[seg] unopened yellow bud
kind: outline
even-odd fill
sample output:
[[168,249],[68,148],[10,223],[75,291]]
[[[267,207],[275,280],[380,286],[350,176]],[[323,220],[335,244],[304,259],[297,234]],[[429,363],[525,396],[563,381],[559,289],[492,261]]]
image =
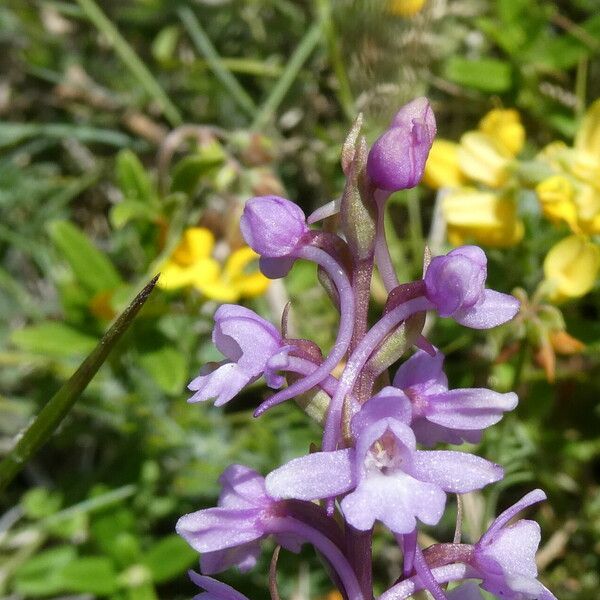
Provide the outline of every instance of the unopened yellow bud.
[[460,169],[458,157],[458,144],[444,139],[436,139],[433,144],[426,163],[423,181],[427,185],[432,188],[436,189],[444,187],[461,187],[466,181],[466,180]]
[[500,187],[505,183],[508,177],[508,171],[511,155],[488,135],[477,131],[464,133],[461,139],[458,151],[458,159],[461,170],[471,179],[485,184],[491,187]]
[[544,261],[544,274],[550,289],[549,296],[551,300],[559,302],[571,298],[581,297],[592,289],[596,280],[600,266],[600,251],[598,247],[584,236],[572,235],[557,243],[548,253]]
[[421,11],[427,0],[389,0],[388,5],[388,12],[395,15],[405,17],[410,17],[415,15]]
[[578,232],[579,228],[577,222],[577,207],[574,200],[575,194],[575,189],[572,183],[566,176],[558,175],[554,175],[544,180],[536,186],[536,192],[544,215],[551,221],[555,223],[565,222],[570,226],[573,231]]
[[479,123],[479,130],[492,138],[504,147],[512,156],[516,156],[521,150],[524,144],[525,138],[525,131],[520,119],[518,111],[511,109],[494,109],[487,113]]

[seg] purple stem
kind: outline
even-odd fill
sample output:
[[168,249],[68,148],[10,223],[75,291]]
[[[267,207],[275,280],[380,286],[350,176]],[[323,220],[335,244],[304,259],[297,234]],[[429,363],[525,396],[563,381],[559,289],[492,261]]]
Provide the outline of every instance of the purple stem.
[[323,534],[298,520],[288,517],[272,518],[269,523],[269,531],[272,533],[278,533],[293,534],[313,545],[328,561],[337,574],[344,587],[348,600],[371,600],[365,598],[361,590],[354,572],[352,568],[338,546]]
[[334,395],[331,400],[323,437],[323,451],[331,451],[335,449],[340,435],[343,404],[346,396],[352,389],[358,378],[363,367],[371,355],[394,327],[415,313],[431,309],[435,306],[424,297],[418,297],[410,300],[396,307],[381,318],[368,332],[348,359],[347,363]]
[[372,599],[372,540],[373,530],[361,531],[354,528],[350,525],[346,523],[346,553],[351,564],[355,572],[364,595],[370,600]]
[[385,203],[391,194],[378,189],[375,193],[375,198],[377,209],[377,215],[375,245],[375,261],[384,284],[385,288],[389,292],[400,284],[390,255],[385,232]]
[[330,254],[319,248],[312,246],[303,246],[295,253],[295,257],[312,261],[322,267],[333,281],[338,291],[340,302],[340,319],[337,339],[329,355],[320,366],[307,376],[269,398],[256,409],[254,415],[258,416],[274,406],[297,395],[302,394],[321,382],[337,365],[345,355],[351,341],[354,325],[355,309],[354,294],[346,273],[340,265]]
[[417,545],[417,532],[416,527],[412,532],[399,537],[397,540],[403,551],[403,576],[408,577],[414,569],[415,554]]
[[[418,574],[395,585],[382,594],[377,600],[404,600],[426,587]],[[466,565],[457,563],[432,569],[431,573],[437,583],[440,584],[478,576]]]
[[436,600],[447,600],[447,597],[443,590],[440,586],[429,567],[423,555],[422,551],[418,545],[415,546],[414,561],[415,569],[416,573],[424,584],[426,588]]
[[[295,356],[288,356],[288,364],[284,370],[287,371],[307,376],[314,372],[319,365],[309,360]],[[318,385],[330,396],[334,396],[339,381],[334,377],[328,374]]]

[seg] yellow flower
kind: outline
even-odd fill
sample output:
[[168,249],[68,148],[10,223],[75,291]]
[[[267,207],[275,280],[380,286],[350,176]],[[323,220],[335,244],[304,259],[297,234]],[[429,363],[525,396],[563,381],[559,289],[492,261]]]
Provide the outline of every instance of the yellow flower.
[[426,0],[388,0],[388,11],[392,14],[404,17],[410,17],[419,13],[425,5]]
[[448,229],[448,239],[454,245],[461,245],[470,240],[486,246],[497,247],[508,247],[518,244],[523,237],[524,227],[517,214],[516,204],[512,198],[503,196],[491,191],[480,191],[470,188],[462,188],[451,193],[442,200],[442,211],[446,220]]
[[[260,295],[266,291],[270,281],[256,270],[257,255],[250,247],[243,247],[231,253],[227,259],[223,268],[212,256],[215,241],[212,232],[205,228],[195,227],[185,230],[180,244],[176,247],[171,256],[162,266],[158,285],[164,289],[171,290],[187,287],[194,287],[208,298],[222,302],[235,302],[241,297],[252,297]],[[255,268],[252,272],[252,264]]]
[[459,187],[465,184],[466,180],[460,169],[458,157],[458,144],[444,139],[436,139],[433,144],[426,163],[423,181],[432,188],[437,189],[443,187]]
[[559,302],[571,298],[581,297],[592,289],[596,280],[600,266],[600,249],[584,236],[572,235],[557,243],[548,253],[544,261],[544,273],[549,291],[549,297],[552,301]]
[[516,156],[521,150],[524,144],[525,138],[525,131],[520,119],[518,111],[511,109],[493,109],[487,113],[479,123],[479,130],[494,139],[506,149],[511,156]]
[[565,221],[574,232],[578,233],[580,230],[578,223],[577,206],[575,203],[575,188],[571,181],[564,175],[554,175],[540,182],[536,187],[536,192],[544,214],[549,220],[555,223]]
[[598,99],[588,108],[576,135],[574,146],[576,150],[596,157],[600,157],[600,99]]
[[511,155],[491,137],[481,132],[471,131],[464,134],[461,139],[458,151],[458,159],[461,170],[471,179],[494,188],[501,187],[506,181],[508,177],[508,167],[510,163]]

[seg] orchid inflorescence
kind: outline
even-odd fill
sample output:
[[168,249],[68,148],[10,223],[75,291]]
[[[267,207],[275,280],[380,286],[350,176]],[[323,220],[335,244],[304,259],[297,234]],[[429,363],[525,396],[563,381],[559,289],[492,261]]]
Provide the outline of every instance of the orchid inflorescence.
[[[281,278],[301,259],[316,263],[322,281],[339,312],[339,328],[334,345],[326,357],[312,341],[288,337],[286,316],[280,330],[246,307],[225,304],[216,311],[213,341],[226,360],[191,381],[192,402],[212,400],[219,406],[233,399],[244,387],[263,376],[269,387],[280,390],[257,407],[255,417],[292,398],[323,425],[322,449],[294,459],[264,476],[247,467],[233,464],[221,476],[222,491],[217,506],[182,516],[176,529],[201,556],[201,575],[191,574],[204,600],[241,600],[245,596],[209,576],[234,566],[244,572],[256,564],[262,540],[270,536],[282,547],[296,553],[303,544],[311,544],[324,559],[333,583],[346,600],[373,600],[372,539],[374,524],[380,521],[394,536],[403,554],[402,576],[377,598],[381,600],[401,600],[425,589],[436,599],[473,600],[482,598],[480,588],[506,600],[550,600],[556,597],[538,581],[534,557],[541,536],[538,524],[527,519],[509,523],[522,510],[546,498],[542,490],[534,490],[495,519],[477,543],[437,543],[423,550],[417,539],[419,524],[436,525],[444,513],[448,493],[463,495],[503,479],[503,467],[470,453],[433,449],[439,443],[479,442],[482,432],[518,404],[516,395],[483,388],[451,390],[443,370],[444,355],[422,335],[427,310],[473,329],[489,329],[513,319],[520,307],[515,297],[486,288],[487,258],[477,246],[460,246],[444,256],[426,257],[423,279],[399,284],[386,242],[383,221],[386,200],[393,192],[418,185],[437,129],[429,101],[421,97],[404,106],[369,151],[357,120],[342,149],[342,165],[347,181],[341,200],[318,209],[308,220],[298,205],[277,196],[254,197],[246,203],[240,226],[246,242],[260,257],[261,271],[270,278]],[[378,269],[389,295],[382,316],[370,326],[367,317],[374,264]],[[309,223],[338,214],[341,234],[310,229]],[[401,364],[390,382],[386,371],[414,345],[416,352]],[[270,588],[277,598],[276,586],[271,573]]]

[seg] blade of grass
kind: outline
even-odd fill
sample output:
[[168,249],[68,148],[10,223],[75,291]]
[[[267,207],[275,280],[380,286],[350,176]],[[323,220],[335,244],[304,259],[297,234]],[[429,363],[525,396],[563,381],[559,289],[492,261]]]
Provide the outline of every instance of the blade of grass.
[[356,110],[352,92],[342,56],[342,53],[334,21],[332,17],[332,11],[331,0],[318,0],[317,5],[320,14],[320,18],[323,23],[325,37],[327,42],[329,57],[331,63],[336,77],[337,83],[336,94],[341,107],[348,121],[353,121],[356,117]]
[[138,80],[147,93],[159,103],[165,116],[172,126],[180,125],[183,121],[181,114],[160,85],[150,71],[110,20],[93,0],[76,0],[89,20],[107,39],[121,60]]
[[322,37],[323,29],[323,25],[321,21],[317,21],[310,27],[291,57],[282,75],[274,86],[259,112],[256,116],[252,124],[252,129],[257,130],[265,126],[273,117],[277,109],[292,85],[300,70],[315,48]]
[[125,134],[114,130],[100,129],[66,123],[29,123],[5,122],[0,124],[0,147],[13,146],[23,141],[33,138],[41,138],[45,137],[58,139],[73,138],[85,143],[101,143],[118,147],[132,146],[132,138]]
[[18,435],[16,444],[6,457],[0,463],[0,491],[4,490],[29,459],[33,456],[50,437],[71,409],[79,397],[105,361],[109,353],[130,325],[148,298],[158,280],[157,276],[149,282],[120,315],[92,352],[83,362],[71,377],[46,404],[28,428]]
[[177,10],[180,19],[196,48],[202,55],[215,76],[228,91],[241,109],[251,118],[255,116],[256,112],[256,106],[254,102],[223,61],[193,12],[189,7],[183,6]]

